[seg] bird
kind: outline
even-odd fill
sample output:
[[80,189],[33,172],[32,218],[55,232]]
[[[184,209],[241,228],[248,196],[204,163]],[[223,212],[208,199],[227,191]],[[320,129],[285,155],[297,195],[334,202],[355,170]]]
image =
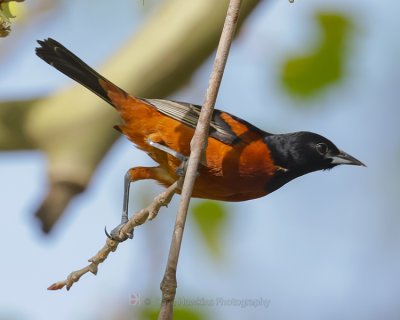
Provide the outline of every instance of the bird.
[[[269,133],[236,116],[224,111],[215,109],[210,123],[207,147],[202,158],[191,197],[215,200],[235,202],[251,200],[265,196],[278,189],[293,179],[312,172],[331,169],[339,165],[350,165],[365,166],[362,162],[339,149],[333,142],[318,134],[306,131],[278,134]],[[36,48],[37,56],[67,76],[81,84],[111,105],[119,112],[123,124],[113,127],[129,138],[140,149],[147,153],[159,165],[152,167],[133,167],[127,170],[124,179],[124,196],[121,223],[107,235],[113,240],[121,241],[132,237],[132,233],[119,237],[119,230],[128,220],[128,205],[130,184],[138,180],[151,179],[166,187],[174,183],[183,173],[184,165],[190,154],[190,144],[202,107],[195,104],[161,99],[151,99],[135,97],[129,94],[98,73],[56,40],[49,38],[44,40],[37,40],[40,46]]]

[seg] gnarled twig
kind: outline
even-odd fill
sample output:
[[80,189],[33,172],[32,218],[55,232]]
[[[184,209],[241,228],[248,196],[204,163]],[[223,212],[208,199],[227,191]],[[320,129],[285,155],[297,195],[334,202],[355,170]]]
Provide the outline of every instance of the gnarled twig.
[[[121,228],[120,235],[124,235],[133,231],[134,227],[138,226],[144,223],[148,220],[154,219],[162,206],[167,206],[170,202],[174,194],[181,188],[183,179],[181,178],[169,187],[158,195],[149,206],[137,212],[129,219],[128,223]],[[85,274],[90,272],[96,275],[98,270],[98,265],[107,259],[109,254],[117,249],[119,242],[107,238],[105,246],[94,256],[87,261],[92,262],[87,266],[79,270],[70,273],[66,280],[60,281],[53,284],[47,290],[57,290],[62,289],[65,285],[67,290]]]

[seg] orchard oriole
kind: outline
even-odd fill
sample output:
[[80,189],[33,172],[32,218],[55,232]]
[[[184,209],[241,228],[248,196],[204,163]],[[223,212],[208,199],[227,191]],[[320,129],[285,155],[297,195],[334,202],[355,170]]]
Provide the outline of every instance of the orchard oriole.
[[[298,132],[283,134],[273,134],[266,132],[243,120],[226,112],[215,109],[211,120],[207,148],[199,170],[199,175],[194,186],[192,197],[228,201],[243,201],[262,197],[274,191],[293,179],[313,171],[329,169],[341,164],[365,165],[358,160],[337,148],[332,142],[320,135],[309,132]],[[43,60],[69,77],[75,80],[96,94],[117,109],[124,123],[116,127],[132,141],[140,149],[148,153],[159,165],[155,167],[136,167],[129,169],[125,177],[123,212],[121,224],[111,232],[111,237],[116,240],[120,240],[117,235],[120,227],[128,220],[128,203],[130,182],[145,179],[154,179],[164,186],[168,186],[178,179],[182,162],[190,155],[190,144],[198,119],[201,107],[193,104],[159,99],[146,99],[133,97],[100,75],[57,41],[50,38],[39,42],[40,46],[36,50],[36,54]]]

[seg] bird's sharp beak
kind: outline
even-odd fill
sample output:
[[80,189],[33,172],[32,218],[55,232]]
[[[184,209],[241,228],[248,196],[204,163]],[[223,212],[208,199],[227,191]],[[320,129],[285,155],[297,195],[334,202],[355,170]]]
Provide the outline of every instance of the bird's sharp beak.
[[353,165],[362,166],[366,167],[367,166],[360,161],[346,153],[340,150],[340,153],[337,155],[331,157],[332,161],[331,163],[337,165],[345,164],[349,165]]

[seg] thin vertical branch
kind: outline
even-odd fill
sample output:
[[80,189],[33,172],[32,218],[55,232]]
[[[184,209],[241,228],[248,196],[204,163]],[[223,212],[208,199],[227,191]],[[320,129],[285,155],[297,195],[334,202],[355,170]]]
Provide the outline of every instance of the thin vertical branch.
[[217,51],[206,94],[201,111],[198,122],[191,144],[191,152],[183,186],[181,196],[170,248],[165,274],[161,283],[162,299],[161,308],[159,316],[159,320],[173,319],[173,307],[177,285],[176,276],[176,272],[179,255],[188,208],[201,157],[206,148],[207,144],[209,125],[213,112],[215,103],[222,78],[239,15],[240,7],[242,0],[231,0],[228,9],[223,29]]

